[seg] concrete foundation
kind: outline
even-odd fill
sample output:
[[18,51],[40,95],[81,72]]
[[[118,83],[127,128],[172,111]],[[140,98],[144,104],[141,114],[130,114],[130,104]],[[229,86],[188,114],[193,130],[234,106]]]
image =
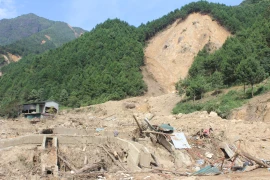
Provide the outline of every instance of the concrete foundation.
[[[140,161],[140,157],[142,156],[146,156],[146,154],[148,154],[147,156],[150,156],[150,152],[146,151],[144,146],[136,142],[134,142],[111,136],[110,137],[102,136],[85,136],[59,135],[55,134],[49,135],[39,134],[37,135],[33,135],[18,137],[10,139],[0,140],[0,150],[2,149],[11,147],[16,146],[20,146],[30,144],[42,145],[43,143],[43,149],[46,149],[46,138],[50,137],[54,139],[56,139],[57,137],[58,145],[59,146],[72,144],[72,145],[76,144],[80,145],[85,144],[92,144],[101,145],[107,142],[110,142],[115,143],[127,151],[128,155],[127,160],[128,168],[133,171],[138,171],[142,170],[138,167]],[[56,140],[54,140],[54,145],[55,147],[57,143]],[[45,169],[43,168],[44,172],[46,168]],[[143,163],[147,163],[149,162],[145,162]]]

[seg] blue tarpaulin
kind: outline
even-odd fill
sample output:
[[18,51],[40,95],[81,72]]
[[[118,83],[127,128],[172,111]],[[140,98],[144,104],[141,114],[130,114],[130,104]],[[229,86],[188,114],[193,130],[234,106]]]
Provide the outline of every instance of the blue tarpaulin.
[[218,168],[214,166],[209,165],[205,167],[200,170],[195,172],[190,175],[191,176],[196,176],[211,175],[216,175],[221,174],[221,172]]

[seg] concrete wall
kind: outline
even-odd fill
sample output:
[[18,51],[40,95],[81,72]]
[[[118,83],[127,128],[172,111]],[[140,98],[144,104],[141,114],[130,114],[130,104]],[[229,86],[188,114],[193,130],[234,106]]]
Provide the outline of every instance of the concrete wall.
[[[92,136],[96,133],[98,133],[95,130],[78,129],[70,128],[66,128],[58,127],[53,129],[53,134],[70,135],[83,135]],[[113,137],[114,135],[113,131],[103,131],[99,132],[102,136],[106,136]]]
[[6,148],[14,146],[17,146],[31,144],[42,144],[43,136],[45,135],[33,135],[29,136],[24,136],[8,139],[0,140],[0,149]]
[[44,142],[43,141],[44,136],[51,137],[57,137],[58,139],[58,143],[59,145],[78,144],[101,144],[105,142],[109,139],[112,141],[115,141],[110,138],[102,136],[96,136],[98,137],[92,136],[78,136],[58,135],[27,135],[29,136],[24,136],[8,139],[0,140],[0,149],[6,148],[14,146],[19,146],[23,145],[32,144],[40,145]]
[[32,135],[13,138],[10,139],[0,140],[0,150],[6,148],[30,144],[42,145],[44,137],[57,137],[59,146],[63,145],[76,144],[80,145],[83,144],[90,144],[101,145],[107,142],[111,142],[115,143],[121,147],[123,149],[127,150],[128,155],[127,160],[129,168],[129,169],[134,170],[140,171],[141,170],[138,166],[140,159],[141,153],[145,147],[138,143],[134,142],[133,142],[119,138],[103,136],[81,136],[61,135],[40,134],[36,135]]

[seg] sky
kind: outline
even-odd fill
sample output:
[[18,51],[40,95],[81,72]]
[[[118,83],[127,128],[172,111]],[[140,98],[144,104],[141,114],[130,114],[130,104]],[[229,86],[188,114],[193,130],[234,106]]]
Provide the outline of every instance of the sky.
[[[98,24],[103,22],[109,18],[111,19],[118,18],[129,23],[131,25],[138,26],[142,23],[146,23],[153,20],[161,17],[176,9],[178,9],[187,4],[197,0],[0,0],[0,20],[4,18],[10,19],[24,14],[33,13],[44,18],[56,21],[62,21],[67,23],[74,27],[80,27],[86,30],[90,30]],[[209,0],[209,2],[214,2],[224,4],[231,6],[239,5],[243,0]]]

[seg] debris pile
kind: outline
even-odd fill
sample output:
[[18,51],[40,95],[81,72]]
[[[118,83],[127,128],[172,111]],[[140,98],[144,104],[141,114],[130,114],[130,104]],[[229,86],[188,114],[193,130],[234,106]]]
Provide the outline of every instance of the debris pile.
[[[77,128],[72,125],[67,128],[61,124],[57,127],[49,126],[45,125],[43,129],[37,127],[43,122],[38,122],[35,124],[28,123],[31,127],[35,127],[35,133],[12,137],[0,140],[0,176],[4,178],[8,176],[13,178],[18,177],[27,179],[39,177],[49,178],[102,179],[112,179],[118,177],[118,179],[168,179],[181,176],[185,177],[192,176],[211,176],[216,175],[223,176],[237,174],[241,174],[258,169],[263,169],[270,168],[269,156],[257,155],[248,151],[246,142],[237,136],[236,141],[232,141],[228,136],[229,134],[226,125],[223,131],[223,120],[221,119],[219,126],[209,122],[188,126],[181,125],[180,118],[185,118],[185,115],[168,116],[163,119],[153,114],[148,113],[146,114],[134,114],[130,116],[128,120],[129,124],[123,121],[119,121],[120,117],[113,115],[107,115],[90,121],[96,121],[94,125],[89,128]],[[102,125],[102,122],[111,117],[117,117],[116,124],[111,128]],[[218,117],[212,113],[207,115],[202,113],[198,115],[202,118],[212,118],[216,120]],[[268,147],[264,144],[269,139],[260,137],[263,151],[266,151]],[[76,118],[76,122],[89,123]],[[196,119],[195,114],[188,116]],[[15,123],[23,122],[20,120]],[[13,133],[12,129],[8,130]],[[11,170],[13,166],[15,170]]]
[[[135,116],[133,116],[138,126],[138,128],[134,130],[134,135],[133,139],[136,140],[136,139],[149,137],[154,146],[158,143],[171,153],[175,158],[178,150],[186,151],[191,158],[193,163],[187,170],[186,172],[182,172],[174,173],[180,175],[195,176],[216,175],[229,173],[236,172],[246,172],[254,170],[258,168],[267,168],[270,170],[270,160],[259,159],[242,150],[241,145],[242,140],[234,141],[236,142],[230,144],[221,140],[220,136],[216,136],[212,127],[202,129],[191,135],[187,139],[183,132],[175,132],[174,128],[170,124],[152,125],[146,117],[144,120],[144,122],[140,123]],[[155,166],[148,167],[154,169],[157,164],[156,163]]]

